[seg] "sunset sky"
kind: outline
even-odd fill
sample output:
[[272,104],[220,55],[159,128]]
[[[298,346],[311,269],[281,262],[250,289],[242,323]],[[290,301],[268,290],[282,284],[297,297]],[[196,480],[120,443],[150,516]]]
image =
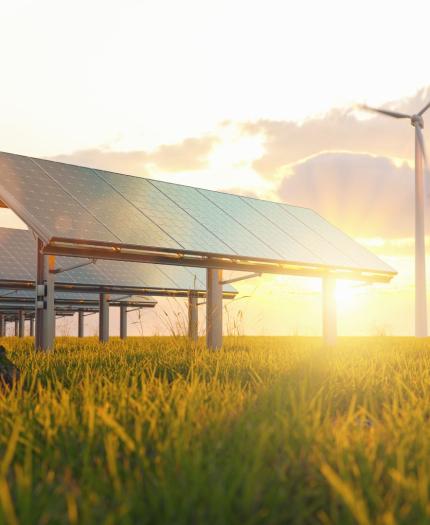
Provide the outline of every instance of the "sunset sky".
[[[134,0],[110,1],[17,0],[1,2],[0,29],[1,80],[0,89],[0,150],[105,168],[115,171],[310,206],[372,250],[400,273],[390,284],[370,287],[339,286],[339,334],[413,334],[413,131],[408,122],[368,116],[352,110],[355,103],[382,105],[410,113],[418,110],[430,100],[430,75],[418,47],[427,38],[429,2],[356,1],[192,0]],[[226,322],[232,323],[242,311],[241,329],[250,334],[318,334],[321,330],[319,281],[281,277],[265,277],[238,285],[242,298],[232,305]],[[178,307],[164,302],[157,312],[145,313],[144,333],[165,331],[164,312]],[[0,225],[17,225],[10,212],[1,209]],[[430,141],[430,110],[425,136]]]

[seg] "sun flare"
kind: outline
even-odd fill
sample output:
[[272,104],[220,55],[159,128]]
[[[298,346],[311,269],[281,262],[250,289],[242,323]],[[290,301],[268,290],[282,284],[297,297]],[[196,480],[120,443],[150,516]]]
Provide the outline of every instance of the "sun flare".
[[335,295],[338,308],[342,309],[349,308],[353,307],[356,301],[357,289],[357,285],[349,281],[337,281],[336,286],[336,290]]

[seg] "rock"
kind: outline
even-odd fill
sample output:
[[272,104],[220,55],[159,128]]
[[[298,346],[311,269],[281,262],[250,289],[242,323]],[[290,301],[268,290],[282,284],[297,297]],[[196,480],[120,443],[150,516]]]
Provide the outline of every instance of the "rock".
[[20,372],[18,368],[7,358],[6,353],[6,349],[0,344],[0,387],[5,385],[9,387],[9,388],[13,386],[15,382],[19,380],[20,376]]

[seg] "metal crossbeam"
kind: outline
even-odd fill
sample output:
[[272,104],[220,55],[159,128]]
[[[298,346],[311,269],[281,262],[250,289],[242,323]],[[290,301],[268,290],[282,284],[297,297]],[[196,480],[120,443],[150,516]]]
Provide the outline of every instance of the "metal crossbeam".
[[99,244],[95,245],[81,244],[75,241],[68,242],[61,240],[56,240],[44,247],[44,253],[61,256],[70,256],[101,259],[151,263],[205,268],[243,271],[311,277],[322,277],[329,274],[337,279],[373,282],[389,282],[396,273],[392,272],[379,272],[369,269],[356,270],[346,267],[332,267],[328,265],[316,265],[298,264],[275,261],[261,260],[251,260],[241,257],[206,255],[192,255],[177,253],[161,253],[144,249],[140,250],[109,245],[105,246]]
[[227,280],[222,281],[220,284],[223,285],[230,284],[253,278],[260,277],[262,276],[262,273],[260,272],[256,273],[249,274],[241,277],[234,278]]
[[83,267],[87,266],[91,264],[96,264],[97,260],[95,259],[91,259],[91,260],[86,262],[71,266],[66,268],[62,268],[60,267],[50,271],[52,272],[50,273],[56,274],[60,274],[66,272]]

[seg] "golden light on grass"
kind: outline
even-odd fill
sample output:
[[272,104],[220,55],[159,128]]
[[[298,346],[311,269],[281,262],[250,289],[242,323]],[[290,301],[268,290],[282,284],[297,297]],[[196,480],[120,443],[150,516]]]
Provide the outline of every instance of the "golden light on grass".
[[8,346],[10,356],[22,370],[22,381],[13,391],[0,391],[0,523],[63,523],[66,515],[71,523],[238,523],[395,523],[401,515],[403,523],[428,523],[430,499],[426,488],[430,474],[429,449],[430,433],[429,425],[430,353],[427,342],[411,338],[340,338],[337,349],[323,349],[320,338],[227,337],[222,352],[206,352],[202,340],[197,348],[189,346],[185,337],[132,338],[124,342],[114,338],[102,348],[95,338],[59,338],[55,352],[48,354],[34,354],[30,339],[6,338],[0,341]]

